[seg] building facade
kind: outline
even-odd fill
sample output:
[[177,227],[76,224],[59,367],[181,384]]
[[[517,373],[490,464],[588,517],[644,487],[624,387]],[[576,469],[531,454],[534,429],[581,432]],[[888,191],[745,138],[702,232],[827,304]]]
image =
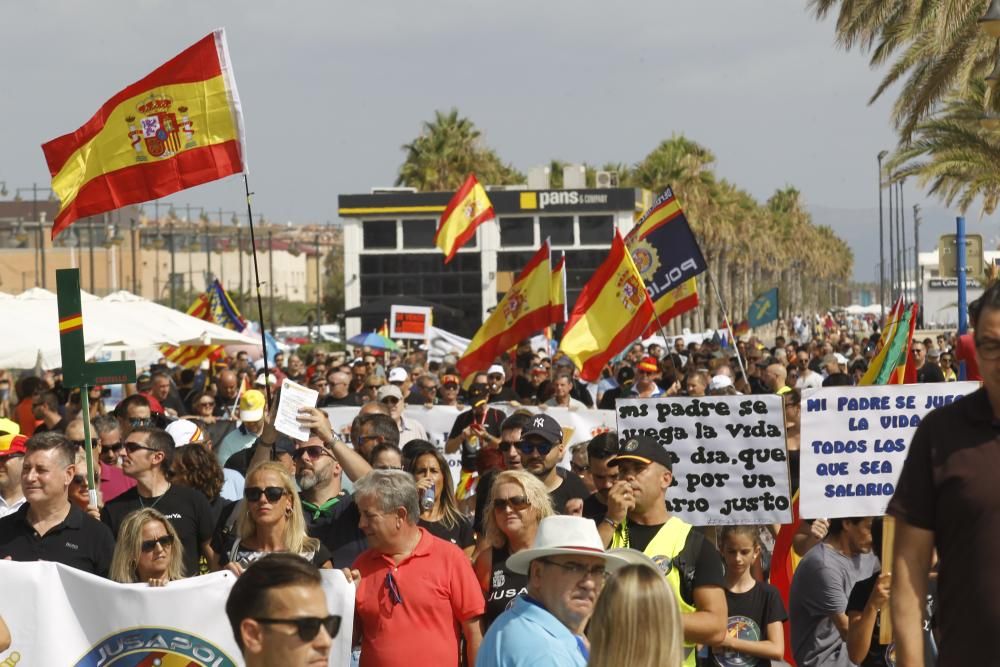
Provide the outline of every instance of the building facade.
[[[344,194],[339,197],[339,214],[343,222],[345,309],[349,310],[367,302],[398,295],[419,298],[459,310],[460,316],[435,314],[434,325],[464,336],[472,336],[542,242],[549,237],[553,250],[565,252],[567,269],[567,303],[571,306],[596,267],[605,259],[615,228],[627,233],[651,201],[649,192],[628,188],[546,190],[502,189],[488,192],[498,218],[479,227],[476,234],[447,265],[433,242],[438,220],[454,192],[375,191],[369,194]],[[346,319],[347,336],[377,328],[388,313]]]

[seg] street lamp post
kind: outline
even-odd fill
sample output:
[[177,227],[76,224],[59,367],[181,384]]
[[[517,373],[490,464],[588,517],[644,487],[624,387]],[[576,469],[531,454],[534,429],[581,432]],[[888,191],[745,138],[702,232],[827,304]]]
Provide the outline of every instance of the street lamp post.
[[913,204],[913,211],[914,233],[914,273],[916,300],[918,304],[918,316],[922,318],[923,297],[922,290],[922,272],[920,267],[919,252],[919,231],[920,221],[918,204]]
[[[46,255],[44,241],[44,227],[38,213],[38,196],[39,192],[48,192],[50,201],[56,197],[52,188],[40,187],[34,182],[31,187],[23,187],[15,188],[15,201],[22,201],[21,192],[32,192],[32,222],[38,226],[37,233],[37,249],[38,261],[40,261],[40,267],[36,267],[36,271],[40,268],[41,279],[40,284],[42,288],[47,288],[47,278]],[[0,195],[7,195],[6,182],[0,183]]]
[[883,178],[882,161],[889,153],[884,150],[877,154],[878,168],[879,215],[879,247],[880,251],[879,272],[879,287],[881,314],[881,321],[884,322],[885,318],[885,303],[886,299],[885,286],[885,274],[884,265],[885,259],[884,236],[883,211]]
[[905,297],[907,293],[908,277],[905,226],[905,207],[904,202],[903,179],[897,182],[898,191],[897,195],[898,205],[898,216],[900,231],[900,243],[901,251],[899,256],[900,270],[902,278],[902,293]]

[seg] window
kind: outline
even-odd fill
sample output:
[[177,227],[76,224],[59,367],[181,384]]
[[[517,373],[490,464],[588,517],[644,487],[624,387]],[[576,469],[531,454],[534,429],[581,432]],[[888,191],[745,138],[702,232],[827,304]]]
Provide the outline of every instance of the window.
[[363,222],[363,245],[365,249],[394,249],[397,247],[396,220],[368,220]]
[[500,233],[500,241],[501,247],[534,246],[534,217],[502,217],[499,219]]
[[580,244],[597,244],[602,245],[609,244],[613,236],[614,224],[614,220],[612,215],[583,215],[579,216],[579,224]]
[[540,216],[539,220],[540,226],[540,242],[542,242],[548,237],[551,241],[553,247],[564,246],[572,246],[574,242],[573,221],[573,216]]
[[534,254],[534,250],[529,252],[499,252],[497,255],[497,265],[498,271],[506,271],[513,272],[516,276],[530,260]]
[[431,248],[435,247],[434,240],[437,227],[437,221],[432,219],[404,220],[403,221],[403,244],[404,248],[408,249]]

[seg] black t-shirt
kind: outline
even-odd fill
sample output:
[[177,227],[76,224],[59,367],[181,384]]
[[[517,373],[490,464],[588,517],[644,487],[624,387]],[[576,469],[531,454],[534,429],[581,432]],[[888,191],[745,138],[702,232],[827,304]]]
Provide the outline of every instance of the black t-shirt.
[[[744,593],[735,593],[727,590],[726,595],[728,610],[728,632],[737,638],[752,641],[767,641],[767,626],[772,623],[785,621],[788,617],[779,593],[775,587],[765,582],[758,582],[751,590]],[[744,665],[748,667],[771,667],[772,661],[760,657],[754,660],[753,656],[726,649],[712,648],[709,656],[721,658],[721,664],[730,665]]]
[[583,517],[592,519],[596,522],[600,523],[606,515],[608,509],[606,504],[600,500],[596,492],[589,496],[584,500],[583,511]]
[[352,496],[346,494],[332,507],[331,512],[316,520],[312,519],[307,511],[307,529],[310,535],[319,539],[329,551],[335,568],[350,567],[359,555],[368,548],[366,537],[359,527],[360,513]]
[[566,503],[571,499],[578,498],[584,501],[591,493],[576,474],[561,468],[556,467],[556,471],[563,482],[554,490],[549,492],[550,499],[552,500],[554,509],[557,514],[566,514]]
[[945,382],[945,380],[943,372],[939,365],[927,362],[916,373],[916,378],[918,383],[930,383]]
[[615,401],[620,398],[621,398],[624,391],[624,387],[613,387],[613,388],[606,390],[602,395],[597,408],[611,410],[615,409]]
[[[886,653],[891,649],[893,645],[885,646],[879,644],[881,612],[876,617],[868,653],[858,667],[890,667],[886,659]],[[877,572],[871,576],[855,584],[850,594],[846,610],[847,612],[856,611],[863,611],[881,572]]]
[[491,564],[489,586],[486,596],[486,605],[484,617],[484,629],[489,627],[498,616],[510,607],[516,597],[525,592],[528,580],[528,576],[513,572],[506,567],[506,562],[510,554],[507,548],[495,548],[491,549]]
[[39,536],[29,522],[27,516],[29,506],[27,502],[12,514],[0,519],[0,560],[9,557],[15,561],[47,561],[58,562],[77,569],[104,577],[108,576],[115,545],[114,537],[108,528],[76,506],[71,504],[66,518],[43,535]]
[[[504,412],[488,407],[481,422],[485,431],[495,438],[500,438],[500,427],[506,416]],[[474,421],[474,411],[470,409],[459,414],[456,418],[448,438],[449,440],[461,435],[462,431]],[[464,440],[461,447],[462,469],[466,471],[475,471],[475,461],[478,448],[473,449]]]
[[524,402],[534,397],[535,389],[530,380],[524,376],[518,375],[513,380],[511,384],[513,391],[517,395],[520,402]]
[[471,520],[464,516],[460,516],[455,525],[451,528],[446,527],[441,521],[432,522],[420,519],[418,524],[436,537],[456,545],[463,550],[474,545],[475,541],[473,528]]
[[594,408],[594,402],[593,397],[585,384],[577,380],[574,380],[570,395],[584,404],[588,408]]
[[200,545],[211,539],[215,525],[213,521],[213,511],[204,494],[192,488],[176,484],[172,484],[163,495],[153,498],[140,498],[137,486],[130,489],[107,503],[102,511],[102,519],[117,536],[124,519],[132,512],[145,507],[155,509],[169,519],[180,537],[184,552],[184,567],[186,576],[195,576],[199,571]]
[[473,527],[476,533],[483,534],[484,530],[485,512],[490,511],[486,504],[494,482],[500,471],[489,471],[480,477],[476,485],[475,504],[475,513],[473,521]]
[[326,396],[319,402],[318,407],[330,407],[341,406],[358,407],[363,405],[363,400],[360,395],[352,391],[342,398],[337,398],[330,396]]
[[[725,587],[723,563],[718,550],[696,528],[692,527],[682,549],[676,554],[663,554],[673,558],[685,550],[692,540],[700,540],[701,545],[695,560],[695,570],[693,582],[693,588],[704,586],[717,586],[721,588]],[[643,552],[664,524],[652,525],[642,525],[627,519],[626,525],[628,533],[628,547]]]
[[490,394],[488,402],[492,403],[499,402],[504,402],[519,401],[519,395],[509,386],[506,385],[501,387],[501,390],[496,394]]

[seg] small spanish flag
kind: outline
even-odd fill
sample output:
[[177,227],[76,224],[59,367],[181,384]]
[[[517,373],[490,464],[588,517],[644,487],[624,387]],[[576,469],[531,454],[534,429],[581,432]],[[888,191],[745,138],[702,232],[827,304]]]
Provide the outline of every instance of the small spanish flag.
[[52,178],[52,189],[62,203],[51,232],[53,238],[78,218],[104,213],[131,204],[160,198],[184,189],[246,171],[246,159],[243,120],[224,31],[220,28],[112,97],[80,128],[42,145]]
[[448,264],[457,252],[474,234],[479,225],[495,217],[494,209],[483,186],[479,183],[474,174],[470,174],[448,204],[440,219],[435,238],[435,244],[446,256],[444,262]]
[[550,319],[550,324],[556,324],[565,323],[567,319],[566,286],[566,265],[565,252],[561,252],[558,260],[552,270],[551,281],[551,285],[550,308],[551,312]]

